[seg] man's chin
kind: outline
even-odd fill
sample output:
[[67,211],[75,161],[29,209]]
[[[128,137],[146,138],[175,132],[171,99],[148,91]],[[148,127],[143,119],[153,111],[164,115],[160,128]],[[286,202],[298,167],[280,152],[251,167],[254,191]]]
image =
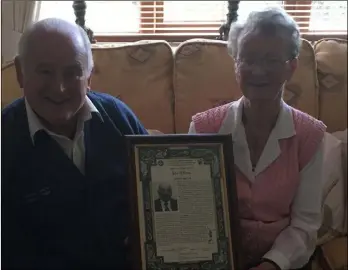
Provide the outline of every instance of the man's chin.
[[44,122],[49,125],[52,126],[57,126],[55,127],[64,126],[70,123],[73,119],[74,118],[72,114],[66,114],[64,115],[57,115],[50,117],[45,117]]

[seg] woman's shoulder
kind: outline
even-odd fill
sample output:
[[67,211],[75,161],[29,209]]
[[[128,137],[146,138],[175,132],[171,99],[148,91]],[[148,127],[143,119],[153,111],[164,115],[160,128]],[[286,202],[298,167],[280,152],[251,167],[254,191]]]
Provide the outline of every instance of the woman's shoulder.
[[223,105],[221,105],[193,115],[192,120],[195,125],[196,131],[199,132],[217,132],[230,109],[233,105],[234,102],[230,102]]
[[304,134],[311,133],[319,133],[317,134],[325,133],[326,129],[326,125],[321,121],[310,115],[304,112],[294,108],[292,108],[292,111],[294,123],[296,131],[296,133],[301,134],[306,133]]

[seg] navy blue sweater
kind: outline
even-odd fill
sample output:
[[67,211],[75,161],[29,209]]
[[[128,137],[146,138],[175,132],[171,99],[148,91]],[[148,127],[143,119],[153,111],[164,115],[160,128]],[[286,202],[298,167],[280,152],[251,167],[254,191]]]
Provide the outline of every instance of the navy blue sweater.
[[127,106],[117,99],[105,94],[90,92],[88,96],[101,114],[92,113],[92,119],[85,123],[85,140],[86,154],[85,175],[83,175],[53,139],[49,137],[45,131],[36,132],[34,145],[30,137],[24,99],[18,99],[2,111],[2,268],[3,269],[128,269],[128,253],[124,241],[128,234],[129,223],[127,169],[126,152],[123,135],[128,134],[147,134],[146,130]]

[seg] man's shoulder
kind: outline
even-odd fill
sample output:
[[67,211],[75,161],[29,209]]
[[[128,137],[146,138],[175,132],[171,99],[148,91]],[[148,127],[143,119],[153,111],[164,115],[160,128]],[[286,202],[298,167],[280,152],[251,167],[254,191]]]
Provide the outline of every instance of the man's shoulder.
[[2,109],[2,114],[1,118],[2,123],[2,127],[8,129],[6,128],[18,126],[18,124],[20,124],[19,120],[25,118],[25,105],[24,98],[19,98],[8,105]]
[[94,91],[90,91],[87,95],[89,98],[99,111],[101,113],[102,117],[106,115],[117,125],[115,126],[120,126],[125,128],[125,133],[132,134],[147,134],[147,131],[143,127],[136,115],[132,111],[124,102],[119,99],[108,94]]
[[121,100],[109,94],[95,91],[89,91],[87,95],[93,101],[91,102],[96,101],[103,105],[116,106],[118,105],[123,106],[125,105]]
[[95,105],[96,105],[98,110],[99,110],[98,106],[101,107],[106,110],[107,113],[116,113],[120,114],[120,113],[126,116],[133,116],[133,114],[131,110],[124,102],[117,98],[111,95],[104,93],[94,91],[90,91],[87,95],[94,104]]

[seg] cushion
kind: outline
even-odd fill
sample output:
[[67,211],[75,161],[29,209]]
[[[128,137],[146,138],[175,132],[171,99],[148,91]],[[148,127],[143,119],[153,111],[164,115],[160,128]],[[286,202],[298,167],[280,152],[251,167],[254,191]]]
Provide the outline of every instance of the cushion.
[[328,132],[333,132],[343,130],[347,128],[347,40],[326,38],[315,43],[314,48],[316,58],[318,75],[319,89],[319,117],[328,127]]
[[332,134],[326,133],[324,139],[324,151],[323,155],[324,160],[323,173],[323,218],[322,225],[318,232],[318,245],[324,244],[337,236],[345,233],[345,193],[344,189],[345,183],[343,175],[342,166],[341,141],[334,137]]
[[345,202],[345,212],[344,210],[345,215],[344,228],[344,232],[347,233],[347,226],[348,220],[347,222],[348,216],[347,212],[348,210],[348,200],[347,187],[348,189],[347,182],[347,129],[344,131],[339,131],[332,134],[333,135],[338,139],[341,141],[342,159],[343,170],[344,188],[345,196],[344,194]]
[[174,85],[175,109],[175,121],[176,133],[187,133],[192,116],[197,113],[239,98],[242,94],[238,87],[234,73],[234,60],[228,55],[226,42],[222,41],[196,39],[183,42],[177,49],[174,56],[174,73],[173,77]]
[[16,99],[21,97],[23,94],[22,90],[19,86],[17,81],[16,74],[15,66],[13,62],[10,62],[2,67],[1,82],[1,104],[2,108],[11,103]]
[[318,106],[319,100],[319,96],[317,76],[316,67],[315,56],[313,48],[310,42],[302,38],[302,44],[299,56],[298,66],[290,81],[286,83],[285,88],[283,95],[283,99],[290,105],[298,109],[307,113],[316,118],[318,118],[319,110]]
[[174,133],[173,105],[172,94],[173,53],[169,44],[164,41],[140,41],[124,45],[97,44],[93,45],[93,53],[95,64],[94,73],[92,79],[92,89],[110,94],[124,101],[134,112],[139,118],[146,128],[160,130],[166,133]]
[[332,270],[347,270],[347,238],[346,236],[344,237],[340,237],[333,240],[320,247],[320,263],[323,269]]

